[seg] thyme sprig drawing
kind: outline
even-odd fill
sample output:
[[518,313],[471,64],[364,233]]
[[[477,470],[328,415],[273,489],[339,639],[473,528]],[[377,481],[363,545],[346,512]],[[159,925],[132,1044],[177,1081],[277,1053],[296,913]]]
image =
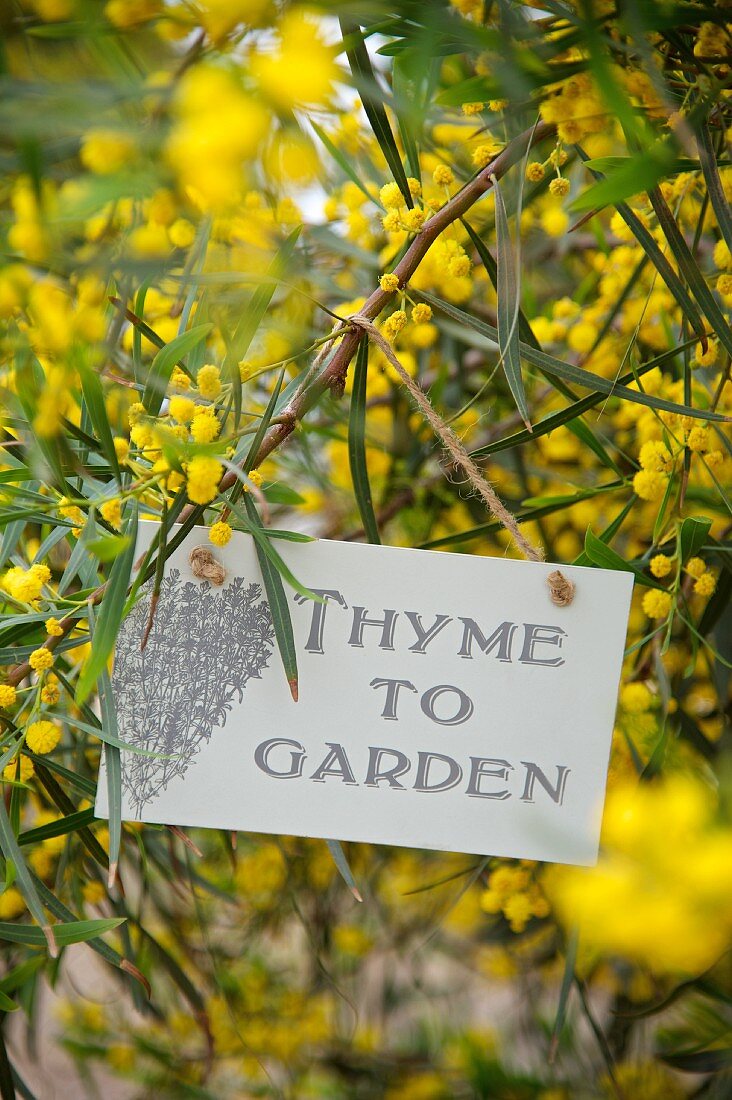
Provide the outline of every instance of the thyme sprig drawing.
[[242,703],[244,690],[251,678],[260,679],[271,657],[274,634],[270,611],[260,585],[237,577],[220,591],[207,583],[181,582],[180,571],[172,568],[163,580],[153,625],[143,652],[140,645],[148,618],[153,584],[146,585],[120,636],[115,657],[113,688],[121,739],[161,755],[144,757],[133,753],[123,753],[123,785],[136,815],[175,779],[184,776],[196,755],[210,739],[215,728],[224,726],[235,698]]

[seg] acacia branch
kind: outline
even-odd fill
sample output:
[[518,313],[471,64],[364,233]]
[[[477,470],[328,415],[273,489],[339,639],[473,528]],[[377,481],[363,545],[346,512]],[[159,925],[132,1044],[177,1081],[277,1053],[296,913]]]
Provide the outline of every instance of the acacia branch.
[[[541,122],[517,136],[485,167],[425,223],[394,270],[401,287],[405,287],[430,248],[444,230],[461,217],[492,187],[492,178],[499,179],[526,154],[527,150],[555,134],[555,125]],[[348,367],[364,335],[364,329],[349,325],[343,332],[340,342],[321,373],[300,387],[263,440],[256,457],[255,466],[259,465],[288,439],[301,419],[327,390],[342,396]],[[394,296],[378,288],[370,296],[360,311],[360,315],[374,321]],[[68,616],[59,623],[63,634],[46,639],[42,647],[53,650],[72,629],[78,620],[76,616]],[[28,661],[23,661],[10,670],[6,681],[17,686],[32,670]],[[219,494],[230,488],[239,480],[237,475],[229,470],[219,482]],[[95,606],[101,601],[107,586],[105,581],[89,596],[88,601]],[[183,522],[195,509],[189,503],[181,512],[178,522]]]
[[[491,176],[499,179],[525,155],[526,151],[555,133],[555,125],[540,121],[537,125],[517,136],[459,192],[425,223],[394,270],[401,288],[407,284],[432,245],[446,228],[465,214],[492,186]],[[280,422],[267,433],[256,456],[255,466],[259,465],[290,436],[307,411],[327,390],[342,396],[348,367],[364,335],[363,330],[355,325],[345,330],[331,359],[317,377],[299,389],[279,416]],[[360,311],[361,315],[374,321],[394,296],[378,288],[370,296]],[[238,476],[228,471],[220,482],[219,491],[223,492],[235,484]]]

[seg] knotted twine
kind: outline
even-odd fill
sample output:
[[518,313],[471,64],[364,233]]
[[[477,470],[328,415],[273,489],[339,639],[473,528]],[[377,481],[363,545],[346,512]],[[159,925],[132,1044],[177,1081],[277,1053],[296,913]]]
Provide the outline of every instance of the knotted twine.
[[[490,483],[467,452],[459,438],[449,425],[438,415],[424,390],[415,382],[401,363],[392,347],[370,318],[360,314],[347,317],[349,323],[361,329],[379,349],[397,373],[419,410],[434,432],[454,465],[463,469],[471,486],[480,497],[488,509],[509,533],[520,551],[529,560],[541,563],[544,559],[543,551],[533,545],[522,533],[515,517],[505,506]],[[559,570],[555,570],[547,578],[551,600],[558,606],[566,606],[572,602],[575,589],[573,582],[564,576]],[[336,338],[337,334],[324,346],[318,358],[322,360]]]
[[203,546],[199,546],[192,549],[189,558],[192,571],[197,578],[210,580],[212,584],[219,586],[224,582],[226,575],[225,568],[208,548]]

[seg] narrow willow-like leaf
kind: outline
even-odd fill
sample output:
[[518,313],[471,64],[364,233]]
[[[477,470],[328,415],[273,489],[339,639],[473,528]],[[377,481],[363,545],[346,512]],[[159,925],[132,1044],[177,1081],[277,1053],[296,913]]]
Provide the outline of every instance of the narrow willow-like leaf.
[[[270,607],[274,629],[280,655],[290,690],[294,701],[298,700],[298,675],[295,642],[288,602],[282,579],[266,549],[266,540],[255,539],[255,546]],[[244,501],[249,519],[253,527],[262,527],[261,521],[255,505],[248,494],[244,495]]]
[[[625,481],[619,481],[596,489],[586,490],[577,494],[572,498],[560,497],[545,505],[517,513],[516,518],[519,523],[532,522],[561,511],[601,494],[618,491],[627,488]],[[417,548],[424,549],[434,549],[463,543],[501,529],[500,521],[492,520],[460,532],[423,542]]]
[[57,957],[57,946],[52,928],[48,921],[31,873],[26,863],[6,809],[4,799],[0,798],[0,847],[6,860],[13,866],[16,880],[30,912],[40,927],[35,929],[39,937],[38,943],[47,944],[50,956]]
[[597,536],[588,527],[585,538],[584,551],[591,563],[605,569],[617,570],[634,573],[637,582],[648,587],[660,587],[654,579],[646,575],[641,568],[634,563],[628,562],[605,542]]
[[[120,750],[118,746],[107,742],[104,752],[108,804],[109,854],[109,866],[108,883],[110,890],[115,883],[121,840],[121,823],[122,779]],[[117,721],[109,673],[105,665],[97,682],[101,714],[101,726],[110,738],[118,739]],[[89,631],[93,641],[94,611],[89,607]]]
[[697,144],[700,163],[707,187],[707,191],[720,230],[728,248],[732,251],[732,212],[720,176],[711,134],[706,120],[700,125],[697,135]]
[[39,827],[25,831],[19,835],[18,841],[21,846],[39,843],[47,839],[67,835],[90,825],[96,820],[93,808],[87,808],[57,819]]
[[[565,363],[548,354],[521,343],[521,354],[529,362],[550,374],[588,389],[662,411],[670,412],[682,416],[689,416],[704,420],[729,422],[731,418],[710,410],[703,410],[677,404],[644,392],[632,390],[622,384],[611,381],[570,364]],[[498,333],[494,327],[425,291],[420,291],[422,298],[447,315],[497,343]]]
[[[669,262],[650,231],[630,207],[625,202],[616,202],[616,208],[649,259],[653,264],[700,340],[706,340],[704,322],[681,279]],[[577,153],[586,165],[588,160],[587,154],[578,146]],[[593,176],[597,179],[602,179],[601,174],[593,171]]]
[[704,277],[659,188],[655,188],[649,192],[649,198],[670,248],[696,300],[704,312],[709,322],[728,354],[732,355],[732,332]]
[[98,436],[102,451],[114,473],[115,478],[119,481],[121,476],[116,452],[114,447],[113,438],[105,403],[104,394],[99,375],[87,365],[80,365],[79,373],[84,399],[94,430]]
[[77,686],[77,699],[81,704],[87,698],[96,683],[112,652],[123,616],[127,592],[135,556],[138,515],[137,501],[135,501],[131,517],[124,531],[130,541],[124,552],[116,558],[112,567],[107,585],[101,604],[91,651],[80,676]]
[[[32,755],[36,774],[39,780],[55,805],[64,816],[70,816],[77,812],[74,805],[51,773],[50,760],[46,757],[37,757]],[[106,869],[109,861],[106,853],[89,827],[81,826],[78,830],[79,839],[89,852],[94,860],[102,867]]]
[[200,324],[177,336],[157,352],[151,364],[142,398],[142,403],[151,416],[158,416],[173,368],[180,363],[184,356],[207,337],[214,327],[212,323]]
[[505,204],[499,181],[495,179],[493,188],[495,197],[497,288],[497,332],[502,365],[512,395],[525,425],[530,428],[529,413],[521,370],[518,318],[519,308],[519,283]]
[[549,1053],[549,1059],[550,1065],[554,1061],[566,1016],[570,992],[573,984],[579,944],[579,930],[575,927],[570,931],[567,941],[565,963],[557,1008],[550,1038]]
[[[124,923],[124,918],[105,918],[101,919],[77,921],[54,924],[53,929],[57,944],[62,947],[91,940],[117,928]],[[37,946],[45,945],[46,940],[42,929],[34,926],[14,923],[0,922],[0,940]]]
[[361,27],[341,17],[340,22],[346,54],[356,87],[360,95],[363,107],[376,139],[395,180],[401,191],[407,207],[412,208],[413,202],[402,162],[383,102],[379,95],[379,87],[360,28]]
[[327,840],[326,843],[338,870],[351,891],[354,897],[358,902],[362,902],[363,898],[356,884],[356,882],[345,855],[341,842],[336,840]]
[[377,544],[381,542],[376,517],[374,513],[365,449],[365,419],[368,363],[368,340],[362,340],[359,345],[354,370],[349,414],[348,443],[349,462],[355,497],[362,523],[369,542]]

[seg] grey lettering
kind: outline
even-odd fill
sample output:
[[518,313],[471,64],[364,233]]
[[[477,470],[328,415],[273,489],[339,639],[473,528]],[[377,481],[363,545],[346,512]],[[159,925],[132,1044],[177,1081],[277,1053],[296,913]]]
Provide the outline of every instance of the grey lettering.
[[[348,606],[342,594],[336,590],[311,589],[314,593],[322,598],[324,602],[313,602],[313,613],[309,636],[304,648],[309,652],[323,654],[323,636],[327,604],[329,600],[336,602],[344,609]],[[302,604],[309,598],[301,594],[296,594],[294,598],[297,603]]]
[[[254,754],[255,762],[259,768],[271,777],[282,779],[287,779],[301,776],[306,753],[304,747],[296,741],[285,738],[272,738],[258,745]],[[271,751],[280,746],[288,746],[293,750],[290,754],[290,766],[288,771],[276,771],[269,765],[269,758]]]
[[526,778],[523,792],[520,797],[523,802],[534,802],[534,786],[537,779],[549,796],[556,804],[561,805],[563,800],[568,775],[570,771],[569,767],[557,765],[557,783],[553,787],[546,775],[538,765],[532,762],[520,761],[526,769]]
[[310,778],[315,781],[322,782],[328,777],[338,777],[347,784],[356,784],[356,780],[344,748],[340,744],[326,742],[330,751]]
[[[404,785],[398,782],[398,777],[404,774],[411,766],[408,757],[399,750],[369,746],[369,761],[365,785],[376,788],[380,782],[386,780],[391,788],[404,789]],[[397,761],[390,767],[382,769],[382,760],[386,757],[392,757]]]
[[459,617],[464,626],[461,646],[457,655],[464,658],[472,658],[472,641],[476,642],[483,653],[488,654],[493,650],[497,650],[497,659],[503,662],[510,662],[512,658],[511,654],[513,637],[516,630],[516,624],[509,622],[504,622],[487,638],[474,620],[470,618]]
[[418,613],[410,611],[406,611],[405,616],[409,621],[414,629],[417,641],[408,648],[412,652],[424,654],[428,645],[447,624],[452,621],[451,617],[443,614],[436,615],[434,623],[426,631],[423,627],[421,617]]
[[414,684],[407,680],[403,680],[380,678],[376,678],[370,682],[370,687],[375,688],[386,686],[387,688],[385,703],[381,715],[382,718],[389,720],[399,720],[396,711],[399,692],[400,688],[405,687],[416,693],[417,689]]
[[466,793],[470,796],[503,800],[511,797],[508,789],[490,792],[481,789],[481,780],[485,777],[492,777],[507,781],[509,772],[514,768],[506,760],[474,757],[471,756],[471,771]]
[[352,629],[348,644],[353,647],[363,648],[363,631],[366,626],[381,627],[381,640],[378,647],[389,651],[394,649],[393,640],[396,621],[398,617],[398,611],[385,609],[383,619],[375,618],[369,618],[366,613],[367,609],[361,606],[353,606],[353,622]]
[[[448,790],[456,786],[462,779],[463,773],[461,767],[452,757],[434,752],[419,752],[417,769],[414,790],[421,792],[434,793]],[[448,775],[439,782],[430,785],[429,781],[431,768],[434,761],[439,761],[448,765]]]
[[566,632],[559,627],[536,624],[524,624],[524,642],[519,661],[526,664],[549,666],[558,666],[566,663],[562,657],[546,658],[535,657],[534,652],[537,644],[547,644],[562,647],[562,639],[566,636]]
[[[441,725],[451,726],[461,724],[469,719],[473,713],[474,707],[472,701],[467,694],[457,687],[450,685],[437,685],[424,693],[420,703],[423,713],[433,721]],[[435,713],[434,704],[442,695],[449,692],[456,694],[459,700],[458,709],[452,717],[442,718]]]

